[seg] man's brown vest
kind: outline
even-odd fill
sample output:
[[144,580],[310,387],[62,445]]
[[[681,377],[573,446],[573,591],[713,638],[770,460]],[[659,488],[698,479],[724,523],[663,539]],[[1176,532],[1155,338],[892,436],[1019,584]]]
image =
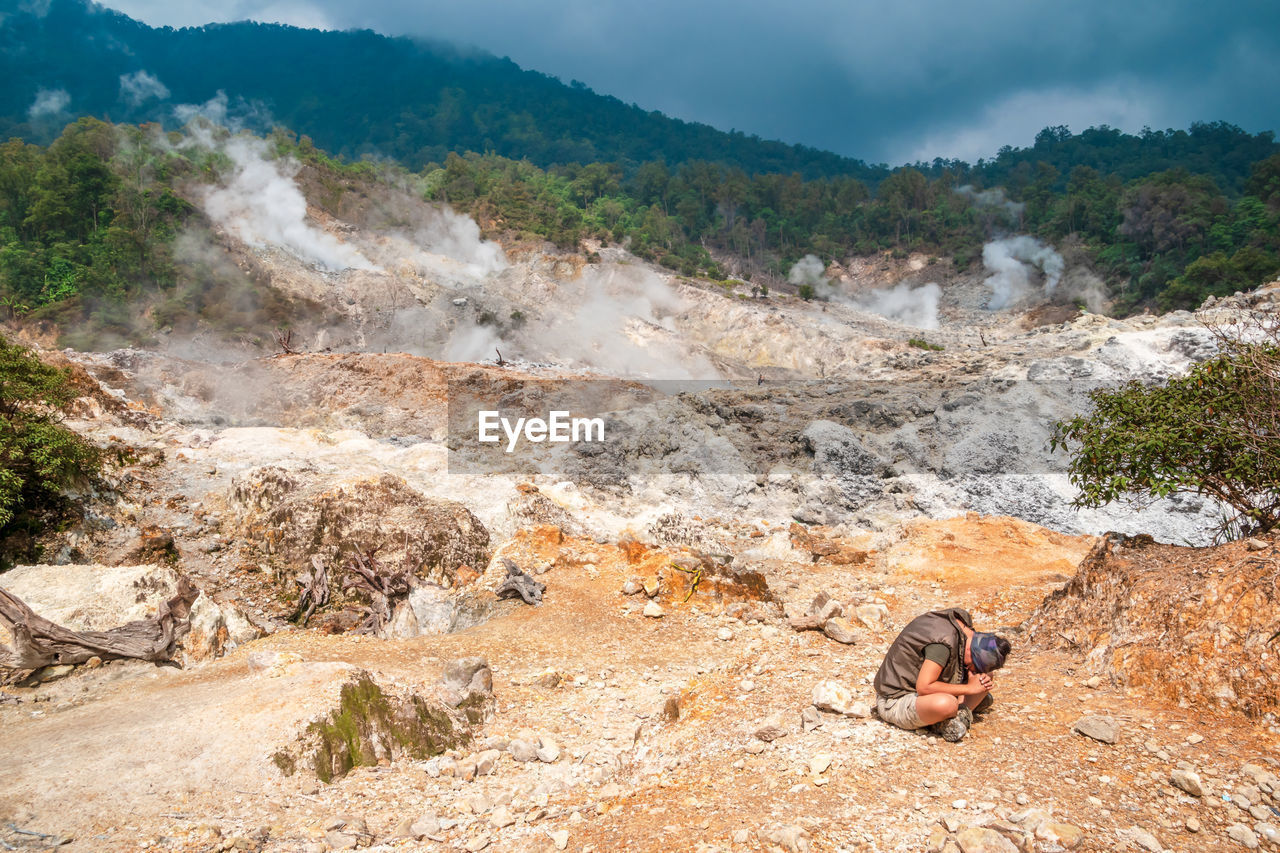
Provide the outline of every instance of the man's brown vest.
[[924,662],[924,647],[938,642],[947,646],[951,653],[939,679],[948,683],[958,683],[964,675],[963,656],[965,637],[956,621],[972,629],[972,619],[968,611],[959,607],[921,614],[907,625],[891,645],[874,680],[874,686],[878,695],[890,699],[914,692],[921,667]]

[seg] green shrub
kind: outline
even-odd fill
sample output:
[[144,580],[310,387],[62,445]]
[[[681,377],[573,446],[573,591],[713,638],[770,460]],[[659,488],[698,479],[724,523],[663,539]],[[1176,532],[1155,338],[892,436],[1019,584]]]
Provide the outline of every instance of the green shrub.
[[907,341],[909,345],[916,348],[929,351],[942,351],[946,348],[941,345],[933,344],[919,338],[912,338]]
[[63,507],[63,492],[70,486],[87,480],[98,470],[99,456],[95,448],[59,422],[58,409],[66,406],[75,396],[67,372],[45,365],[27,350],[0,337],[0,537],[7,536],[18,523]]
[[1128,495],[1144,502],[1184,492],[1213,498],[1236,514],[1223,519],[1216,532],[1219,539],[1270,530],[1280,524],[1280,437],[1275,428],[1280,405],[1280,344],[1272,338],[1245,343],[1241,338],[1225,339],[1223,353],[1192,368],[1186,376],[1149,387],[1133,381],[1118,389],[1091,392],[1093,411],[1055,424],[1050,447],[1072,450],[1069,477],[1079,491],[1076,506],[1098,507]]

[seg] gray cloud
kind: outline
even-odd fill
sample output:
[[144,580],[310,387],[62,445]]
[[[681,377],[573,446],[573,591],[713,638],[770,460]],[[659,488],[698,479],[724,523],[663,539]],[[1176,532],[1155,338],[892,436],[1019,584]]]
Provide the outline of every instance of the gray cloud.
[[1102,122],[1134,132],[1142,127],[1183,127],[1196,120],[1227,120],[1253,131],[1276,128],[1280,109],[1280,7],[1263,0],[1248,0],[1216,7],[1190,0],[1126,3],[1081,0],[1071,5],[990,0],[967,4],[930,0],[890,8],[881,3],[816,0],[757,2],[651,0],[643,9],[622,0],[368,0],[360,5],[334,0],[201,0],[176,5],[164,0],[113,0],[112,6],[150,23],[178,26],[249,18],[325,28],[367,27],[384,33],[419,35],[476,45],[532,69],[585,82],[597,91],[676,116],[888,163],[938,156],[989,157],[1003,144],[1027,145],[1046,124],[1067,124],[1077,131]]

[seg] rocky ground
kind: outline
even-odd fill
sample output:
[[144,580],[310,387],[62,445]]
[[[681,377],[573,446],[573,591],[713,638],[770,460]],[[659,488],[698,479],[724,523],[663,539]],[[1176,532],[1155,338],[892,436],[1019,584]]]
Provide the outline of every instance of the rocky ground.
[[[940,327],[923,332],[840,304],[753,298],[743,285],[671,278],[614,248],[579,257],[523,248],[507,256],[474,235],[459,257],[407,248],[409,237],[321,223],[361,249],[376,268],[326,274],[276,249],[224,245],[234,264],[345,319],[338,327],[310,328],[297,353],[257,358],[223,340],[169,341],[155,350],[44,354],[72,368],[81,395],[68,423],[109,451],[110,467],[73,524],[42,536],[43,561],[0,576],[0,585],[68,628],[93,631],[151,614],[188,577],[202,590],[174,666],[111,661],[6,673],[0,699],[6,765],[0,779],[0,848],[100,851],[546,850],[899,851],[1213,850],[1280,846],[1280,749],[1274,539],[1205,548],[1215,507],[1197,499],[1076,511],[1063,459],[1044,450],[1051,421],[1078,410],[1095,383],[1165,377],[1214,352],[1208,325],[1275,308],[1276,286],[1184,314],[1116,320],[1049,303],[986,312],[982,280],[916,258],[852,261],[835,271],[853,292],[941,279]],[[897,630],[922,610],[966,605],[980,626],[1006,632],[1016,651],[996,679],[996,704],[958,745],[889,727],[873,715],[872,675]],[[586,384],[603,401],[613,442],[589,452],[482,464],[462,455],[452,405],[462,396],[525,405]],[[496,595],[509,578],[535,603]]]

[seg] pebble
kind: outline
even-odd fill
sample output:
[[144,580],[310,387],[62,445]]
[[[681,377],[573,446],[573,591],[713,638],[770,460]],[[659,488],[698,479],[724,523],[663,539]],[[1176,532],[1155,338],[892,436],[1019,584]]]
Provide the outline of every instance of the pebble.
[[643,614],[645,617],[657,619],[663,618],[665,614],[661,607],[655,601],[650,601],[645,606],[643,610]]
[[530,762],[537,759],[537,750],[535,746],[527,740],[516,738],[511,740],[508,746],[508,751],[512,756],[514,760],[521,762]]
[[755,686],[754,682],[748,679],[744,679],[738,683],[738,689],[743,692],[751,692]]
[[731,629],[722,626],[716,633],[717,638],[723,641],[729,641],[733,639],[734,635]]
[[733,843],[738,844],[746,844],[750,838],[750,831],[746,829],[740,829],[733,832],[732,839]]
[[841,644],[852,645],[856,643],[856,637],[851,623],[843,617],[834,617],[827,620],[823,626],[823,633],[829,638]]
[[544,763],[555,763],[561,756],[561,751],[558,745],[555,741],[547,737],[541,738],[539,747],[536,751],[536,755],[539,760]]
[[1257,849],[1260,844],[1255,833],[1246,826],[1242,824],[1237,823],[1227,827],[1226,834],[1230,838],[1248,849]]
[[557,850],[562,850],[569,846],[569,830],[565,829],[558,829],[551,834],[551,843],[555,845]]
[[1008,839],[992,828],[975,827],[968,827],[957,833],[956,840],[963,853],[1018,853],[1018,848]]
[[754,732],[754,736],[758,739],[765,742],[771,742],[786,736],[788,734],[787,730],[779,718],[775,717],[769,719]]
[[1268,547],[1266,541],[1256,538],[1251,537],[1246,540],[1246,548],[1250,551],[1259,551],[1264,550]]
[[809,769],[812,775],[817,776],[825,772],[830,768],[833,760],[831,754],[820,753],[813,756],[809,762]]
[[642,587],[638,582],[633,579],[629,579],[624,584],[621,590],[623,595],[631,596],[641,591]]
[[1195,772],[1183,769],[1174,769],[1170,776],[1171,783],[1178,788],[1194,797],[1202,797],[1205,792],[1199,775]]
[[1072,725],[1072,731],[1103,743],[1114,744],[1119,740],[1118,723],[1110,717],[1089,715],[1079,719]]
[[1129,829],[1129,834],[1133,841],[1140,847],[1152,853],[1162,853],[1163,847],[1155,836],[1148,832],[1138,827],[1134,826]]
[[1185,826],[1188,832],[1193,833],[1198,833],[1201,828],[1201,824],[1199,820],[1193,816],[1186,819]]
[[1195,745],[1200,743],[1204,741],[1204,736],[1197,734],[1191,734],[1186,739],[1187,744]]

